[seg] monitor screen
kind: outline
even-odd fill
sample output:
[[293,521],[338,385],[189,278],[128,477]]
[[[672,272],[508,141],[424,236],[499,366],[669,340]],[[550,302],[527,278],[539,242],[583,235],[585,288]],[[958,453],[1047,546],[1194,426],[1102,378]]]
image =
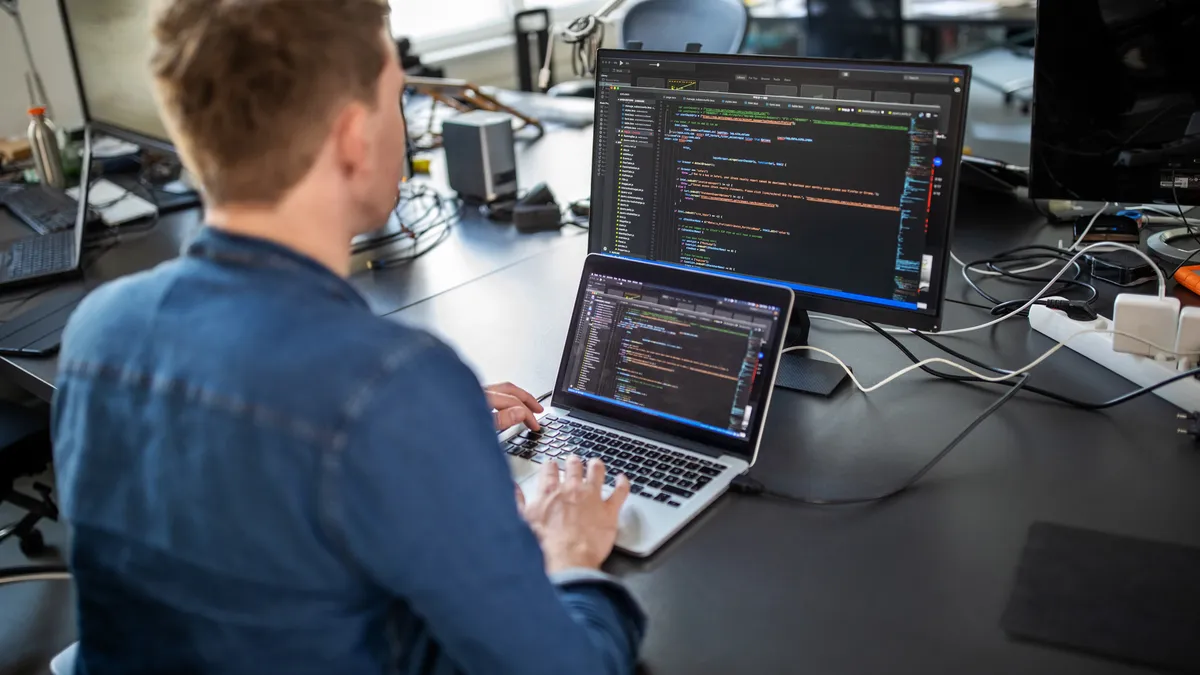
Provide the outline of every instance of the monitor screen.
[[591,251],[640,258],[730,275],[783,282],[805,296],[807,308],[930,330],[938,326],[946,275],[969,78],[968,67],[643,52],[602,51],[598,62]]
[[152,48],[150,15],[152,0],[60,0],[61,6],[76,67],[86,119],[105,132],[126,132],[130,140],[169,143],[169,135],[160,117],[153,92],[153,82],[149,64]]
[[771,289],[765,297],[732,297],[703,291],[704,275],[688,274],[688,284],[658,282],[641,273],[599,270],[593,266],[585,274],[560,375],[559,391],[583,402],[581,407],[615,409],[635,423],[658,428],[660,422],[671,422],[702,434],[718,436],[738,447],[751,441],[767,405],[771,379],[790,302]]
[[1200,4],[1192,0],[1059,0],[1039,3],[1035,75],[1035,101],[1031,158],[1031,196],[1038,198],[1125,202],[1176,202],[1195,204],[1200,197],[1200,74],[1191,65],[1193,40],[1200,32]]

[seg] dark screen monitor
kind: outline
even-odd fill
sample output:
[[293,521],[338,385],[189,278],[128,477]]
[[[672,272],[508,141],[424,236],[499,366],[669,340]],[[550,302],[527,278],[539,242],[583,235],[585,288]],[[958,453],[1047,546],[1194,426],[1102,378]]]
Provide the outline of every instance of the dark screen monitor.
[[1039,3],[1036,53],[1035,96],[1031,166],[1031,196],[1038,198],[1125,202],[1196,202],[1200,197],[1200,72],[1194,67],[1192,50],[1200,30],[1200,3],[1193,0],[1057,0]]
[[965,66],[602,50],[599,54],[590,251],[787,284],[807,309],[926,330],[939,328],[947,275],[970,72]]
[[94,131],[124,139],[144,147],[173,152],[173,147],[156,105],[149,62],[152,48],[150,15],[154,0],[58,0],[75,72],[85,120]]

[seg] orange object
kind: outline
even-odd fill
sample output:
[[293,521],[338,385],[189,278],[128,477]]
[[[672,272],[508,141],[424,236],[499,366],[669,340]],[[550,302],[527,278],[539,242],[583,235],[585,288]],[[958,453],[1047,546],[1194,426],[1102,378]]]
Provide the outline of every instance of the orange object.
[[29,108],[28,113],[32,116],[40,116],[46,114],[46,108],[42,107]]
[[1195,265],[1182,268],[1175,273],[1174,278],[1179,284],[1194,293],[1200,296],[1200,265]]

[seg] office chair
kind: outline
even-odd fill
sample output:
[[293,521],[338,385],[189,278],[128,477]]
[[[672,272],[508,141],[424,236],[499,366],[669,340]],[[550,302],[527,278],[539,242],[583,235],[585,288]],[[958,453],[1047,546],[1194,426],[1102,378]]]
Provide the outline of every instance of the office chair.
[[0,526],[0,544],[10,538],[17,538],[22,553],[29,557],[35,557],[44,551],[45,545],[42,535],[36,527],[41,520],[58,520],[58,510],[51,496],[51,486],[35,482],[33,489],[39,496],[31,496],[16,489],[15,482],[22,477],[35,476],[43,472],[51,465],[51,449],[47,415],[43,412],[8,403],[0,403],[0,503],[8,502],[25,511],[25,515],[12,525]]
[[[696,51],[695,46],[703,53],[731,54],[740,52],[746,36],[750,18],[748,9],[742,0],[642,0],[631,5],[619,23],[623,48],[681,52]],[[565,82],[550,89],[547,93],[553,96],[595,97],[594,84],[590,79]]]
[[807,0],[808,55],[828,58],[902,60],[904,56],[904,26],[901,0]]
[[688,44],[699,44],[701,52],[721,54],[737,53],[742,47],[749,22],[749,11],[742,0],[643,0],[629,8],[622,22],[622,39],[625,47],[630,48],[640,43],[642,49],[664,51],[687,51]]

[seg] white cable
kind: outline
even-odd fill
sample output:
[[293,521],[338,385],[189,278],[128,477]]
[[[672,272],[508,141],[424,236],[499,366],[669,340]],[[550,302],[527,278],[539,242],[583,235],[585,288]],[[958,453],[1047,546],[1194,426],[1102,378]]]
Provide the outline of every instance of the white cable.
[[[1074,252],[1084,241],[1093,228],[1101,215],[1106,211],[1110,205],[1107,201],[1093,216],[1089,223],[1078,239],[1068,248],[1066,252]],[[970,268],[952,253],[952,259],[963,268],[962,275],[969,282],[968,271],[987,276],[1002,276],[1003,273],[989,270]],[[1021,274],[1040,270],[1053,265],[1056,260],[1049,260],[1045,262],[1031,267],[1007,271],[1006,274]]]
[[1175,354],[1172,348],[1166,348],[1134,335],[1121,331],[1102,329],[1086,329],[1076,333],[1061,341],[1030,364],[1006,375],[998,376],[984,375],[956,362],[943,358],[937,357],[924,360],[898,371],[871,387],[864,387],[844,361],[827,350],[810,346],[797,346],[784,349],[783,353],[798,351],[811,351],[830,358],[843,368],[858,389],[865,394],[871,393],[912,372],[933,364],[942,364],[953,368],[986,382],[997,383],[1018,377],[1032,370],[1063,348],[1073,339],[1082,335],[1091,333],[1117,335],[1135,340],[1150,346],[1168,355],[1183,356],[1194,356],[1200,353]]
[[1080,258],[1090,251],[1103,248],[1111,250],[1125,250],[1136,254],[1145,260],[1155,270],[1159,284],[1159,297],[1164,298],[1166,294],[1167,282],[1162,269],[1145,253],[1135,247],[1124,244],[1112,242],[1098,242],[1083,248],[1051,279],[1047,285],[1043,288],[1021,307],[1012,312],[987,323],[972,327],[939,332],[940,336],[956,335],[980,330],[994,326],[1022,313],[1041,299],[1076,262]]

